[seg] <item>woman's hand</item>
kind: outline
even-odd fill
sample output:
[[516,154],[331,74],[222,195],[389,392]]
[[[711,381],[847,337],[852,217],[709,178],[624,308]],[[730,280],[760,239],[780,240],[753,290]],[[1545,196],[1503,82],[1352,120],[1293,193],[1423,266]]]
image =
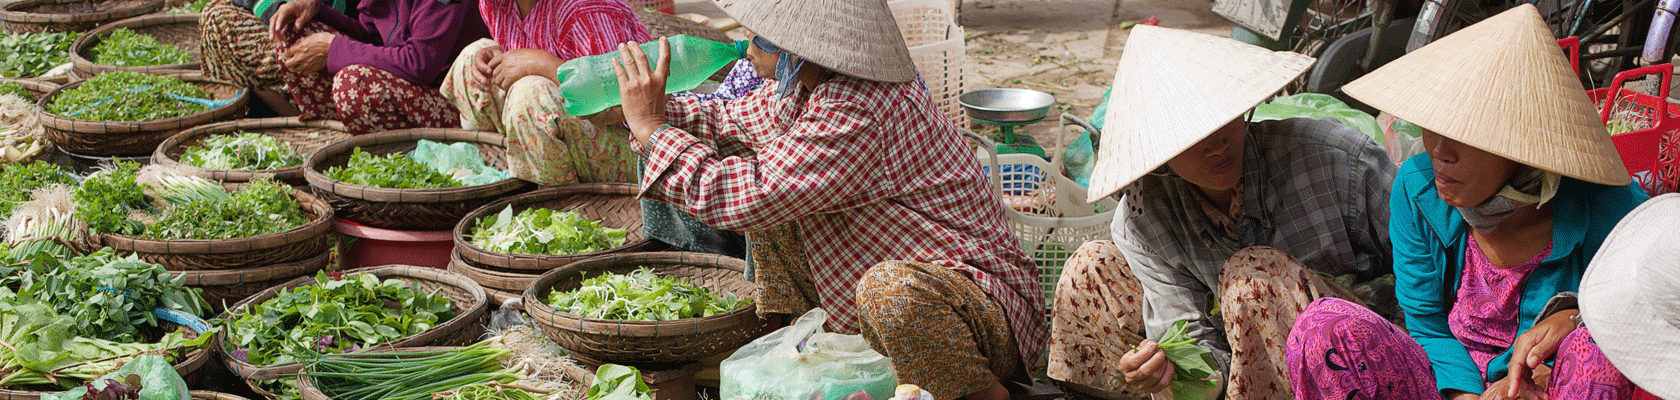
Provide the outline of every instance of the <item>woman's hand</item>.
[[[1535,324],[1532,328],[1518,336],[1512,345],[1510,361],[1508,365],[1509,372],[1505,380],[1515,379],[1531,383],[1533,370],[1541,365],[1555,354],[1563,339],[1577,327],[1572,317],[1578,314],[1579,310],[1566,310],[1558,312]],[[1502,394],[1508,397],[1517,397],[1521,385],[1510,385]]]
[[318,32],[300,39],[285,51],[283,63],[287,69],[298,72],[311,72],[325,69],[327,56],[335,35],[328,32]]
[[1146,393],[1158,393],[1168,388],[1175,373],[1174,366],[1159,347],[1157,342],[1150,340],[1144,340],[1138,347],[1122,356],[1119,362],[1119,366],[1128,385]]
[[472,62],[472,67],[471,82],[478,84],[482,84],[489,83],[494,70],[490,66],[492,61],[504,53],[503,49],[498,45],[483,47],[474,56]]
[[270,24],[271,35],[276,38],[283,37],[283,34],[289,31],[301,31],[307,23],[313,20],[318,10],[316,0],[296,0],[279,5],[279,7],[271,17]]
[[1541,387],[1526,377],[1517,377],[1513,375],[1508,375],[1503,379],[1495,382],[1488,387],[1480,398],[1484,400],[1547,400],[1548,398],[1545,388]]
[[518,49],[504,52],[491,60],[488,65],[491,70],[490,77],[491,82],[502,89],[507,90],[517,81],[527,76],[541,76],[551,80],[555,79],[556,69],[564,62],[557,57],[544,51],[535,49]]
[[669,68],[670,52],[668,41],[663,36],[660,40],[660,56],[656,66],[650,68],[645,54],[636,42],[628,42],[620,45],[620,59],[613,59],[613,68],[619,80],[619,85],[622,102],[622,114],[635,140],[645,144],[655,130],[666,123],[665,114],[666,97],[665,90]]

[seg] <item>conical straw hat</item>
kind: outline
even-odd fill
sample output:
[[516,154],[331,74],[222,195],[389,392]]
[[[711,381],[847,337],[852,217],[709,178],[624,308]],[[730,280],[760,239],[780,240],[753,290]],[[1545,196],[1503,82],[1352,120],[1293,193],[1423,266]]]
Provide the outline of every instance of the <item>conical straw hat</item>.
[[1120,59],[1112,90],[1097,162],[1090,181],[1093,201],[1108,196],[1160,166],[1273,95],[1308,69],[1315,59],[1298,53],[1273,51],[1226,38],[1174,29],[1140,25],[1133,28]]
[[1532,5],[1524,4],[1440,39],[1394,61],[1343,87],[1344,92],[1368,105],[1455,140],[1529,166],[1594,183],[1609,185],[1626,185],[1631,181],[1605,126],[1542,18]]
[[916,70],[903,37],[885,0],[715,0],[716,4],[743,26],[781,48],[832,71],[868,80],[887,82],[906,82],[915,79]]

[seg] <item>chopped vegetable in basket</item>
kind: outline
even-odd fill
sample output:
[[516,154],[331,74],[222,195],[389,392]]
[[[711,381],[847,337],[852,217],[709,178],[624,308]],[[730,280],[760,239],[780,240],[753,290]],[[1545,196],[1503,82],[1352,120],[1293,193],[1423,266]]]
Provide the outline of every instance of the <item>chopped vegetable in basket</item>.
[[732,292],[720,296],[705,288],[669,277],[656,275],[652,269],[644,267],[627,274],[606,273],[582,281],[580,289],[567,292],[555,290],[550,293],[547,304],[560,311],[591,318],[632,321],[664,321],[711,316],[730,312],[748,304],[751,300],[738,298]]
[[209,110],[207,106],[187,101],[177,100],[176,96],[188,98],[208,99],[212,96],[202,88],[172,76],[148,75],[130,71],[116,71],[102,73],[82,82],[79,86],[59,92],[46,107],[47,111],[65,118],[100,121],[145,121],[185,116]]
[[145,236],[166,239],[225,239],[258,236],[279,233],[294,229],[308,222],[299,202],[293,198],[291,186],[264,179],[253,180],[231,194],[222,189],[220,185],[202,178],[177,176],[164,178],[166,182],[158,192],[163,193],[173,185],[179,190],[163,197],[173,205],[162,212],[156,223],[147,228]]
[[281,290],[275,297],[233,314],[230,318],[228,343],[236,358],[257,365],[292,363],[313,355],[339,353],[400,339],[426,331],[456,316],[449,298],[423,291],[414,284],[395,279],[382,280],[371,274],[357,274],[334,280],[323,271],[316,275],[314,284]]
[[94,63],[118,66],[147,66],[189,63],[194,60],[188,51],[171,44],[161,43],[156,37],[136,32],[127,28],[118,28],[100,40],[99,44],[92,49]]
[[270,170],[302,165],[302,159],[289,145],[272,136],[241,131],[233,134],[221,134],[207,136],[196,146],[187,147],[181,155],[181,162],[193,166],[210,169],[243,170]]
[[515,214],[511,204],[497,214],[480,219],[473,229],[470,236],[474,245],[490,251],[505,253],[554,255],[587,253],[616,247],[625,244],[628,230],[599,226],[598,221],[588,219],[576,210],[562,211],[544,208],[530,208]]

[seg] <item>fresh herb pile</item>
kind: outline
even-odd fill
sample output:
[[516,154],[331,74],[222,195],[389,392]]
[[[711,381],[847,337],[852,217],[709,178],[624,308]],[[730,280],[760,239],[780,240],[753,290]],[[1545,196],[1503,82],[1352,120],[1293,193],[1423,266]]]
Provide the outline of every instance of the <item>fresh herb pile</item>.
[[21,275],[17,296],[35,299],[52,307],[56,313],[71,318],[72,324],[68,333],[78,336],[125,342],[137,342],[143,339],[146,331],[159,325],[152,309],[163,308],[178,310],[196,315],[203,315],[208,307],[196,288],[185,287],[183,278],[173,276],[162,266],[144,261],[133,255],[119,257],[112,248],[105,248],[91,254],[62,260],[50,257],[35,257]]
[[212,135],[205,138],[197,145],[186,148],[181,156],[181,161],[186,164],[209,169],[242,170],[269,170],[301,165],[303,160],[290,146],[275,137],[241,131],[234,134],[226,134]]
[[543,208],[530,208],[515,214],[511,204],[497,214],[480,219],[470,235],[473,244],[487,250],[504,253],[557,255],[587,253],[624,245],[628,230],[600,226],[598,221],[588,219],[575,210],[561,211]]
[[450,299],[420,290],[412,284],[398,280],[382,280],[370,274],[358,274],[335,280],[323,272],[317,274],[315,283],[280,291],[275,297],[230,316],[229,346],[235,357],[256,365],[292,363],[322,354],[341,353],[398,339],[420,333],[454,317]]
[[101,121],[143,121],[179,117],[207,111],[207,106],[190,102],[177,100],[170,95],[204,99],[211,98],[210,94],[201,88],[173,76],[148,75],[130,71],[114,71],[100,74],[83,82],[77,87],[59,92],[46,107],[47,111],[66,118]]
[[[450,350],[398,353],[384,353],[322,358],[312,361],[302,374],[308,377],[322,393],[335,400],[433,400],[433,393],[446,392],[472,385],[493,382],[508,383],[520,377],[504,370],[498,359],[510,354],[509,350],[480,342],[471,346]],[[527,393],[525,397],[508,399],[536,400]],[[485,397],[464,397],[471,400],[490,399]]]
[[53,184],[73,185],[77,182],[74,177],[56,165],[40,161],[27,164],[9,165],[0,170],[0,220],[8,219],[19,203],[29,200],[33,190]]
[[8,288],[0,287],[0,311],[0,339],[9,345],[0,347],[0,388],[31,390],[66,390],[116,370],[135,357],[143,354],[168,353],[175,359],[192,349],[202,346],[214,335],[208,332],[190,340],[179,330],[164,334],[159,341],[146,343],[124,343],[72,335],[69,330],[77,323],[72,317],[60,314],[36,299],[16,296]]
[[1215,362],[1212,358],[1209,351],[1196,343],[1195,339],[1190,337],[1185,333],[1186,321],[1179,321],[1167,330],[1158,344],[1160,348],[1174,365],[1175,373],[1170,385],[1174,399],[1205,399],[1208,392],[1217,388],[1218,383],[1207,379],[1215,372]]
[[59,33],[5,34],[0,35],[0,54],[5,54],[5,57],[0,57],[0,77],[37,77],[62,64],[67,62],[70,45],[81,33]]
[[362,151],[359,147],[354,149],[350,160],[342,167],[331,167],[326,172],[327,176],[335,180],[357,185],[397,189],[418,189],[441,188],[462,186],[461,182],[432,168],[424,163],[415,160],[403,153],[394,153],[381,157]]
[[[231,194],[222,189],[219,184],[197,177],[173,177],[164,179],[180,182],[179,186],[191,186],[178,192],[177,199],[169,200],[172,206],[164,210],[156,223],[147,228],[145,236],[163,239],[195,239],[208,240],[258,236],[284,232],[305,224],[309,221],[298,202],[293,198],[289,186],[265,179],[253,180]],[[158,192],[163,193],[168,189],[160,188]],[[166,188],[176,184],[164,183]]]
[[127,28],[118,28],[102,39],[92,50],[94,63],[117,66],[146,66],[189,63],[193,61],[191,54],[187,51],[173,45],[159,42],[157,38],[150,35],[139,33]]
[[21,85],[16,83],[0,83],[0,95],[10,94],[27,101],[33,101],[35,96]]
[[738,298],[732,292],[720,296],[705,288],[668,277],[658,276],[651,269],[643,267],[628,274],[606,273],[584,280],[579,289],[567,292],[552,291],[546,303],[557,310],[590,318],[631,321],[663,321],[710,316],[726,313],[744,307],[751,300]]
[[88,176],[74,192],[72,199],[75,203],[78,217],[85,222],[92,233],[110,232],[127,235],[137,235],[144,231],[145,227],[143,223],[128,219],[134,212],[152,209],[149,199],[142,186],[135,182],[139,165],[133,162],[119,161]]

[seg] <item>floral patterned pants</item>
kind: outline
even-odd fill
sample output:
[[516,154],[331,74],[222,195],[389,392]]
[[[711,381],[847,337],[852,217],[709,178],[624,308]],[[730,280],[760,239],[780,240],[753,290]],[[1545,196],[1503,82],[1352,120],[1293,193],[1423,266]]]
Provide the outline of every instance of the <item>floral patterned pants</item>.
[[[301,112],[300,119],[335,119],[344,123],[349,133],[358,135],[389,130],[416,128],[455,128],[460,126],[456,111],[436,88],[417,86],[386,71],[363,65],[350,65],[331,75],[326,71],[300,72],[290,70],[281,65],[281,74]],[[286,45],[277,48],[276,58],[295,40],[316,32],[332,32],[331,28],[319,22],[312,22],[293,37],[278,38]]]
[[205,71],[209,76],[231,82],[238,86],[277,92],[285,92],[285,84],[281,77],[279,59],[273,56],[277,44],[270,34],[267,26],[248,10],[231,4],[226,0],[214,0],[205,5],[201,20],[201,50]]
[[[1139,282],[1117,247],[1112,241],[1090,241],[1081,246],[1066,263],[1056,290],[1047,373],[1053,379],[1091,388],[1107,396],[1149,397],[1128,387],[1119,366],[1120,358],[1145,338],[1142,314],[1145,299]],[[1219,285],[1220,312],[1224,317],[1224,331],[1232,351],[1226,391],[1228,399],[1292,399],[1285,369],[1285,340],[1297,314],[1317,297],[1355,298],[1352,294],[1319,276],[1288,255],[1267,247],[1252,247],[1237,252],[1223,265]]]
[[637,157],[629,148],[629,131],[620,125],[599,127],[564,112],[558,85],[545,77],[528,76],[517,81],[505,91],[491,84],[475,82],[470,78],[473,58],[480,49],[496,45],[492,39],[482,39],[466,47],[455,60],[445,78],[441,94],[464,124],[473,129],[499,132],[507,137],[510,170],[514,177],[549,186],[599,182],[637,182]]
[[865,273],[856,289],[858,306],[863,324],[862,334],[874,349],[891,358],[899,382],[917,384],[938,399],[954,399],[986,389],[994,382],[1025,377],[1025,373],[1013,334],[1002,307],[967,276],[948,267],[920,262],[888,261],[874,266]]

